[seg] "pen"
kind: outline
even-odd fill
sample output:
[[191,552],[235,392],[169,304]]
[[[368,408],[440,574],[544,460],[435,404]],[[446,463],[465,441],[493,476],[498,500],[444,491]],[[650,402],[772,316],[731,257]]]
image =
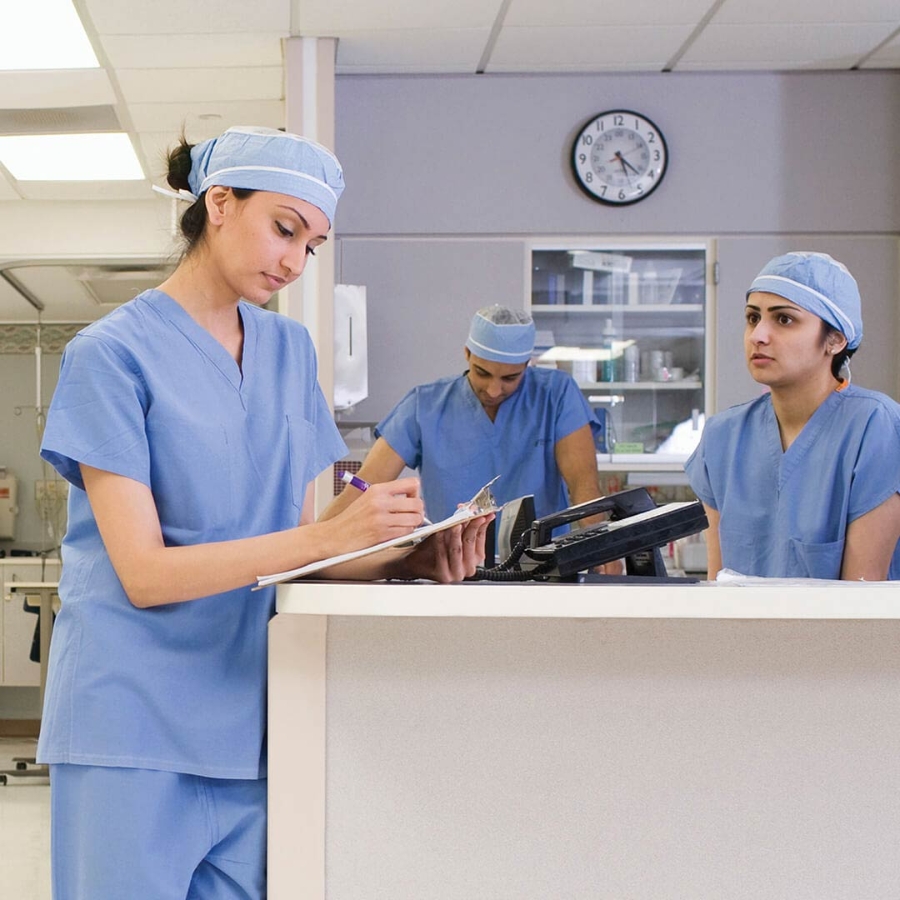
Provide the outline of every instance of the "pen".
[[370,486],[368,482],[347,471],[344,471],[339,474],[340,479],[345,483],[352,485],[360,491],[366,491]]
[[[347,471],[342,471],[339,475],[340,480],[345,483],[353,486],[362,492],[366,491],[370,486],[368,482]],[[432,523],[427,517],[423,517],[423,525],[431,525]]]

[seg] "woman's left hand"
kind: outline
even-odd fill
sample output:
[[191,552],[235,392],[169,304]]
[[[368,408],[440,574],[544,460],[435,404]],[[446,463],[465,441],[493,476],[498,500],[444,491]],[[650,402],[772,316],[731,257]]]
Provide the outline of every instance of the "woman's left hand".
[[419,544],[401,563],[405,571],[402,577],[428,579],[442,583],[458,582],[474,575],[477,567],[484,564],[485,548],[485,536],[488,524],[494,519],[494,513],[471,519],[453,527],[433,534]]

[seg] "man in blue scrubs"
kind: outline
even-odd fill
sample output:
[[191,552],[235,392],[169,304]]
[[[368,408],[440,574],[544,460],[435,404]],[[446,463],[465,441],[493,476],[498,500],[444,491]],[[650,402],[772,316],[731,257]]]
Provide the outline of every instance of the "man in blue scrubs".
[[[396,479],[406,466],[419,471],[427,516],[436,521],[446,517],[495,476],[500,476],[491,489],[500,504],[533,493],[538,517],[600,497],[593,429],[599,427],[592,411],[572,377],[561,371],[530,366],[535,336],[535,324],[526,312],[495,305],[480,310],[473,318],[465,346],[466,372],[413,388],[376,427],[376,440],[358,475],[371,484]],[[357,489],[349,485],[324,513],[323,518],[335,515],[359,497]]]

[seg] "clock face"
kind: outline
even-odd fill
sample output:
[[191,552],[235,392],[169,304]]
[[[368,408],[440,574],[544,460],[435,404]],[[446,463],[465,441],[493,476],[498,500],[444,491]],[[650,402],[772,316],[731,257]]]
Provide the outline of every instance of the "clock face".
[[627,110],[611,110],[595,116],[581,128],[572,146],[572,166],[579,186],[593,199],[602,203],[619,206],[635,203],[649,196],[664,178],[668,157],[666,143],[662,134],[653,122],[641,115]]

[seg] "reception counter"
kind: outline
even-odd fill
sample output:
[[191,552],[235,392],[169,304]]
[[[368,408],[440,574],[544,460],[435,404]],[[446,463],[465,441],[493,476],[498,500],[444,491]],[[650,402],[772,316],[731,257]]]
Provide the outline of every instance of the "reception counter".
[[278,586],[278,611],[270,625],[269,744],[269,900],[549,900],[768,900],[854,900],[895,897],[900,879],[900,588],[891,584],[650,585],[325,583],[306,582]]

